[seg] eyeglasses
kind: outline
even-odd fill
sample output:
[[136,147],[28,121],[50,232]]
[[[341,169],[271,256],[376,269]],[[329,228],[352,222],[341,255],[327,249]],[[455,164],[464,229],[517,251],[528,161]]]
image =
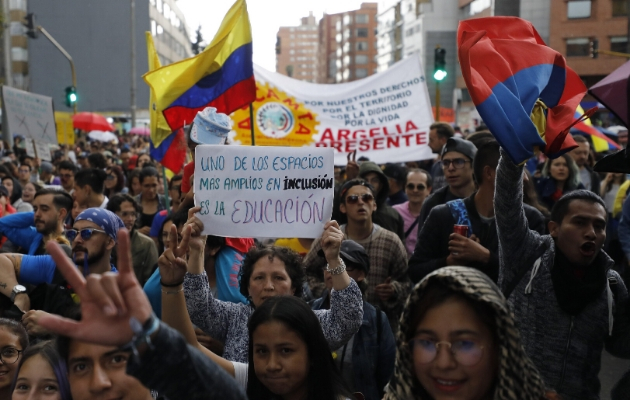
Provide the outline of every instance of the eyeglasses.
[[132,217],[137,219],[138,217],[138,213],[134,211],[128,211],[126,212],[121,212],[121,218],[125,218]]
[[107,232],[93,228],[83,228],[85,229],[78,230],[74,229],[70,229],[66,230],[65,234],[67,239],[72,243],[80,233],[81,239],[85,241],[89,240],[95,232],[100,233],[107,234]]
[[374,196],[369,193],[365,193],[361,195],[351,195],[346,197],[346,203],[351,204],[357,204],[360,197],[364,203],[365,203],[369,202],[373,200],[374,200]]
[[414,360],[421,364],[427,364],[435,360],[440,345],[444,345],[448,347],[451,353],[457,362],[464,366],[474,366],[480,361],[482,356],[484,347],[473,341],[469,340],[461,340],[450,343],[445,341],[437,342],[424,339],[414,338],[409,343],[414,355]]
[[417,189],[418,191],[422,191],[426,189],[426,186],[423,184],[419,184],[415,185],[411,183],[409,183],[406,185],[406,189],[411,191],[412,190]]
[[462,169],[469,160],[466,160],[462,158],[457,158],[450,160],[451,159],[442,160],[441,162],[444,169],[448,169],[452,163],[453,167],[457,169]]
[[0,360],[4,364],[14,364],[19,359],[20,355],[23,351],[24,350],[19,350],[13,347],[6,347],[0,351]]
[[106,180],[115,180],[116,178],[116,176],[114,175],[107,175]]

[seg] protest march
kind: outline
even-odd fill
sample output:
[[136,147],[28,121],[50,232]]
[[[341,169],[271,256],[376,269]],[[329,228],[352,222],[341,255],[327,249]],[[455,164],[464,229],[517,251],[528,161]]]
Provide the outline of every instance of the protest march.
[[[313,83],[270,71],[253,63],[253,31],[245,0],[234,0],[212,41],[195,55],[172,63],[159,56],[151,32],[145,33],[148,64],[141,83],[149,88],[149,120],[144,134],[120,133],[99,113],[83,112],[60,116],[55,98],[3,85],[0,184],[0,399],[111,399],[452,400],[630,399],[630,370],[612,370],[608,360],[630,360],[630,179],[630,156],[627,152],[627,108],[629,92],[610,76],[589,88],[561,54],[546,44],[532,22],[515,16],[483,16],[460,21],[456,36],[461,81],[480,120],[470,130],[442,120],[432,98],[420,54],[411,54],[382,71],[345,83]],[[593,124],[595,109],[581,108],[587,91],[613,113],[621,128],[613,136]],[[602,380],[614,373],[611,387]]]

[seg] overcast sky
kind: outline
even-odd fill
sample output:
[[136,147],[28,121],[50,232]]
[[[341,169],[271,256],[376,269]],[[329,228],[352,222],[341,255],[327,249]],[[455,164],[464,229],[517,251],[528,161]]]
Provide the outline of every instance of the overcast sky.
[[[324,12],[330,14],[359,9],[363,1],[355,0],[249,0],[247,2],[253,37],[253,58],[255,63],[271,71],[275,71],[275,51],[276,35],[280,26],[296,26],[300,24],[300,18],[308,16],[311,10],[319,22]],[[207,43],[211,42],[224,16],[234,2],[233,0],[179,0],[178,4],[186,19],[187,24],[193,33],[201,25],[204,39]]]

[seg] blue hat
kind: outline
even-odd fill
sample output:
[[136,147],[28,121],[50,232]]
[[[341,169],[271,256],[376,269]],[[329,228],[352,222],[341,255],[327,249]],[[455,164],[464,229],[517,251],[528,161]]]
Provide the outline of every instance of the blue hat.
[[83,220],[86,220],[94,223],[101,227],[116,243],[117,241],[117,234],[119,230],[125,227],[123,221],[114,213],[108,210],[100,208],[88,208],[79,214],[75,220],[75,222]]
[[222,144],[231,130],[233,122],[228,115],[216,112],[216,108],[212,107],[208,107],[198,113],[194,119],[190,135],[191,140],[199,144]]

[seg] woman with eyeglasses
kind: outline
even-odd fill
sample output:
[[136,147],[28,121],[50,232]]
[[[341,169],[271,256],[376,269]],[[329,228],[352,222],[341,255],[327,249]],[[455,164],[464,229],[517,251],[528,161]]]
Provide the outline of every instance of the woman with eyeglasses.
[[110,198],[119,193],[124,194],[128,192],[128,190],[125,186],[125,180],[124,175],[122,169],[118,166],[111,166],[106,169],[107,176],[104,185],[105,186],[104,193],[108,198]]
[[24,327],[18,322],[10,319],[0,318],[0,400],[11,400],[12,383],[18,369],[18,361],[23,351],[28,347],[29,341],[27,333]]
[[397,337],[396,365],[394,375],[386,388],[384,400],[431,399],[435,400],[450,399],[482,400],[486,399],[507,400],[536,400],[553,397],[547,397],[544,384],[532,362],[524,352],[517,329],[507,303],[499,289],[486,275],[476,269],[455,266],[442,268],[430,274],[415,286],[404,308]]
[[409,200],[403,203],[391,206],[402,216],[404,222],[405,238],[405,243],[408,259],[412,255],[416,244],[418,233],[418,229],[420,218],[420,213],[424,201],[431,192],[432,186],[432,177],[427,171],[416,168],[408,171],[405,188],[405,192]]
[[12,396],[11,400],[37,400],[41,399],[54,400],[72,400],[67,374],[67,367],[65,362],[61,357],[52,342],[46,341],[28,347],[24,352],[20,359],[15,378],[12,385]]

